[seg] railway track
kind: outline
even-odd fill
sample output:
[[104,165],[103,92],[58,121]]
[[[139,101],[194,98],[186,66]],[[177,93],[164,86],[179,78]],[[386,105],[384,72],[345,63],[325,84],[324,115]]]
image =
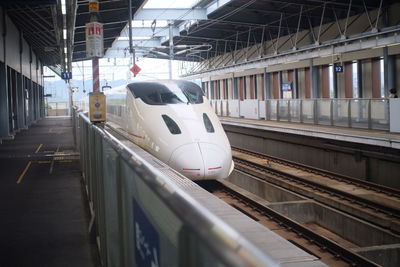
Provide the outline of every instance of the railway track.
[[237,148],[232,148],[233,158],[235,162],[236,168],[244,172],[249,173],[272,183],[314,199],[325,204],[357,216],[373,223],[392,230],[396,232],[400,232],[400,193],[398,190],[338,174],[300,164],[274,157]]
[[208,191],[260,223],[279,235],[312,254],[328,265],[341,266],[379,266],[371,261],[353,252],[348,248],[329,239],[318,233],[318,231],[312,230],[301,224],[288,218],[267,206],[254,200],[246,194],[227,185],[230,182],[214,181],[202,181],[198,184]]

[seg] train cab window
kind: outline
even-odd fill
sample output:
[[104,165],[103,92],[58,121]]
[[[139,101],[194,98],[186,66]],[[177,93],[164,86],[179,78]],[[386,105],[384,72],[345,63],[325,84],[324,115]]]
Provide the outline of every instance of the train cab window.
[[176,81],[177,84],[187,98],[190,103],[193,104],[198,104],[203,103],[203,99],[204,93],[200,86],[194,83],[186,81]]
[[128,87],[131,92],[135,98],[139,98],[147,104],[152,105],[182,104],[196,104],[203,103],[203,96],[204,94],[201,88],[197,85],[193,83],[186,81],[175,81],[173,82],[165,82],[165,85],[161,82],[141,82],[129,84]]
[[175,121],[173,119],[166,115],[162,115],[162,117],[170,132],[175,135],[177,134],[181,134],[181,131],[179,127]]
[[207,131],[207,132],[211,133],[215,132],[214,129],[213,125],[212,125],[211,121],[205,112],[204,114],[203,112],[203,119],[205,127]]

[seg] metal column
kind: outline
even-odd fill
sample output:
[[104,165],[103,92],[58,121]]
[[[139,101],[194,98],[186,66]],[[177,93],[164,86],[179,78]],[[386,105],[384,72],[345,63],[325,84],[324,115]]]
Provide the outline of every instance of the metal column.
[[4,63],[0,61],[0,137],[5,137],[10,136],[9,117],[8,89],[7,80],[7,76],[6,67]]
[[25,127],[26,123],[25,118],[24,97],[24,92],[21,73],[16,73],[16,80],[17,100],[18,105],[17,108],[17,125],[18,129],[26,128]]
[[264,85],[265,95],[265,99],[271,99],[272,94],[271,91],[271,74],[267,72],[266,73],[266,68],[264,68]]
[[319,76],[318,66],[314,66],[313,63],[313,59],[310,59],[310,65],[311,91],[311,98],[318,98],[319,96],[318,92]]
[[169,21],[169,79],[172,79],[172,63],[174,56],[174,51],[173,34],[173,22],[171,21]]
[[28,125],[30,125],[33,121],[33,97],[32,82],[28,77],[27,80],[27,84],[26,86],[28,94],[28,99],[27,103],[28,109]]
[[31,87],[32,95],[32,117],[33,121],[37,121],[37,98],[36,85],[32,80],[32,89]]
[[396,60],[395,56],[391,55],[388,55],[388,47],[384,47],[383,49],[384,63],[384,82],[385,96],[389,96],[389,90],[393,88],[396,88]]
[[[92,65],[93,77],[92,75],[93,81],[93,92],[99,92],[100,90],[99,72],[99,58],[96,57],[92,59]],[[71,87],[69,86],[68,86],[69,88]]]

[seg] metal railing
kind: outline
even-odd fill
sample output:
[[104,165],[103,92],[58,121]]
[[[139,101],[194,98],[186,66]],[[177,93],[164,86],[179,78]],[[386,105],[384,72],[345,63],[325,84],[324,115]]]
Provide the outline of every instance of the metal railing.
[[150,165],[139,156],[102,128],[92,124],[83,113],[77,113],[74,109],[73,114],[74,134],[81,158],[81,165],[92,215],[92,221],[95,226],[98,245],[103,266],[277,266],[275,262],[242,237],[234,230],[212,214],[179,188],[162,173]]
[[[278,121],[304,123],[322,125],[348,127],[366,129],[383,130],[388,131],[390,127],[389,99],[288,99],[270,99],[265,101],[257,100],[246,100],[242,101],[238,100],[211,100],[211,103],[215,108],[217,115],[224,116],[241,117],[253,119],[264,119],[274,121]],[[225,112],[219,112],[226,110]]]

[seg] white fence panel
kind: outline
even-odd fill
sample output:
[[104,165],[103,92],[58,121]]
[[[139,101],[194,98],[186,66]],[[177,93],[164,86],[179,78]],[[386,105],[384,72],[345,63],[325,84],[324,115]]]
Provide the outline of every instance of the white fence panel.
[[266,101],[259,101],[259,118],[262,119],[266,119]]
[[221,103],[221,112],[222,112],[221,116],[228,116],[229,112],[228,114],[229,111],[228,110],[228,101],[226,100],[222,100]]
[[240,116],[243,116],[244,118],[253,119],[259,119],[259,100],[251,99],[245,99],[244,101],[240,101]]
[[240,109],[239,100],[228,100],[228,114],[230,117],[234,117],[239,118],[240,116]]

